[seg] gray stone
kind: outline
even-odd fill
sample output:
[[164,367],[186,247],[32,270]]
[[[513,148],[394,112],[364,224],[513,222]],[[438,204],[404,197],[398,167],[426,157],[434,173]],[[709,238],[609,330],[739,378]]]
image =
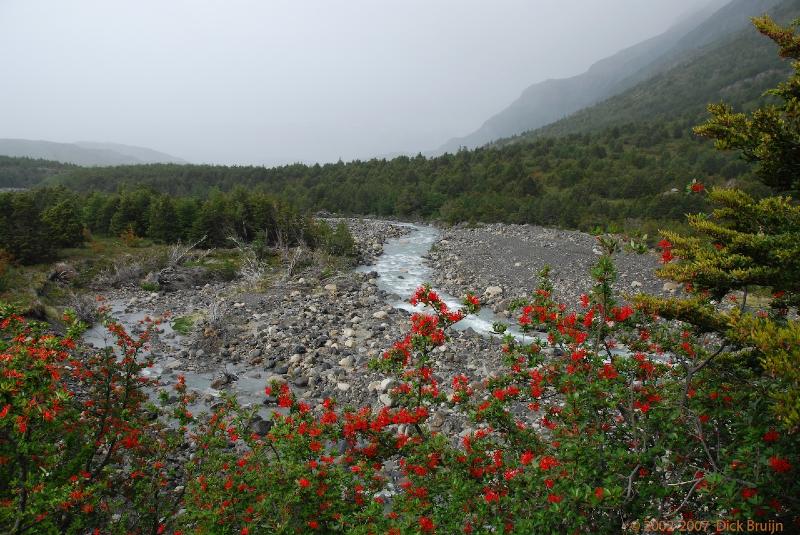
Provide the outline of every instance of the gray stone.
[[309,378],[304,376],[301,376],[296,378],[295,377],[294,384],[299,387],[304,387],[308,386],[309,382]]
[[256,415],[251,421],[249,427],[252,432],[260,436],[263,436],[269,433],[269,432],[273,426],[273,422],[270,420],[266,420],[262,419],[260,415]]

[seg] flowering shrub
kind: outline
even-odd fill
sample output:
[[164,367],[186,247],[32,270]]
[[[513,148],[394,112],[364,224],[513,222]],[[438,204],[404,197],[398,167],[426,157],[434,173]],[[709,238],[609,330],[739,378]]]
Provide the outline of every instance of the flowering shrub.
[[[429,286],[418,288],[410,302],[424,309],[411,315],[409,333],[371,364],[393,377],[390,406],[339,409],[331,399],[316,408],[296,399],[288,385],[277,383],[265,387],[279,404],[266,435],[253,434],[249,425],[253,414],[228,398],[208,418],[191,415],[185,381],[175,385],[179,402],[168,414],[147,402],[147,382],[141,377],[148,333],[134,340],[116,323],[108,322],[119,348],[82,355],[73,344],[81,326],[73,321],[65,338],[45,334],[42,325],[26,322],[6,307],[0,315],[0,475],[0,527],[11,533],[84,532],[217,533],[530,533],[534,532],[615,533],[633,521],[692,519],[714,522],[720,518],[796,521],[799,495],[796,429],[788,428],[768,410],[772,379],[714,345],[714,337],[683,323],[658,320],[646,307],[618,303],[611,289],[616,277],[612,260],[613,242],[603,241],[607,251],[592,271],[595,289],[572,308],[554,302],[546,269],[532,298],[513,303],[522,337],[504,334],[503,358],[507,367],[481,382],[459,374],[448,384],[439,384],[431,352],[446,342],[448,329],[481,306],[469,295],[460,310],[451,310]],[[458,437],[432,431],[428,417],[445,405],[471,423]]]
[[[467,296],[462,310],[452,311],[427,285],[416,290],[410,303],[427,307],[411,316],[410,332],[372,365],[394,376],[391,407],[336,410],[331,400],[316,409],[296,400],[286,384],[267,387],[287,414],[275,414],[273,427],[266,436],[248,435],[248,416],[238,412],[233,400],[200,428],[194,480],[188,483],[186,514],[176,520],[189,532],[240,533],[338,532],[359,533],[617,533],[628,523],[650,519],[670,520],[769,519],[796,522],[799,489],[794,472],[798,463],[796,434],[766,411],[771,380],[753,369],[719,357],[706,335],[695,335],[690,326],[658,321],[645,311],[615,301],[611,288],[616,276],[609,251],[592,271],[597,286],[573,311],[553,301],[546,271],[532,299],[515,303],[523,339],[507,335],[503,349],[507,369],[480,383],[458,374],[448,385],[438,383],[430,352],[445,342],[447,329],[480,307],[475,296]],[[458,437],[434,433],[426,422],[435,406],[447,405],[471,419],[472,425]]]
[[64,338],[48,334],[44,324],[27,322],[4,304],[0,309],[0,530],[6,533],[83,533],[93,529],[148,532],[159,524],[159,517],[172,514],[177,500],[165,498],[175,490],[170,487],[166,456],[172,452],[176,436],[162,429],[154,420],[155,408],[146,408],[145,380],[139,372],[149,364],[139,356],[149,336],[149,329],[138,339],[130,337],[118,323],[108,320],[107,327],[116,339],[116,351],[110,349],[83,354],[75,351],[75,340],[84,327],[71,315],[64,317],[70,326]]

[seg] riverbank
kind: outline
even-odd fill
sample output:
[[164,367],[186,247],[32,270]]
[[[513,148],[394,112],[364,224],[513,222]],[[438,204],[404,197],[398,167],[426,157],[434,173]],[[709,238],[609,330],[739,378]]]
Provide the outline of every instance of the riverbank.
[[[441,230],[441,238],[433,246],[427,259],[433,270],[433,284],[455,295],[463,295],[470,290],[480,296],[484,302],[502,314],[514,298],[529,296],[537,284],[539,271],[546,265],[550,265],[555,299],[571,306],[577,306],[581,294],[591,291],[592,282],[589,272],[601,254],[595,238],[585,233],[526,225],[488,224],[469,227],[461,225]],[[660,279],[654,274],[659,265],[658,258],[653,253],[639,254],[621,251],[615,255],[615,263],[620,276],[614,288],[622,294],[642,293],[673,295],[678,286]]]

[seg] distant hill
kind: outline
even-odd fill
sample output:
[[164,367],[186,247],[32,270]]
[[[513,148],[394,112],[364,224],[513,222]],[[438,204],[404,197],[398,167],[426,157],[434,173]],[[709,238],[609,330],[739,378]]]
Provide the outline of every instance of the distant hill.
[[171,155],[148,148],[121,144],[81,141],[73,144],[86,149],[97,150],[106,150],[116,152],[129,157],[138,159],[142,163],[188,163],[184,160]]
[[85,166],[106,166],[157,163],[187,163],[183,160],[173,156],[146,148],[109,143],[82,142],[74,143],[61,143],[39,140],[11,139],[0,139],[0,155],[15,157],[23,157],[68,163]]
[[539,128],[620,93],[651,77],[671,68],[699,49],[730,34],[750,28],[749,17],[760,14],[779,4],[781,0],[715,0],[660,35],[621,51],[592,65],[585,73],[570,78],[549,80],[533,85],[524,90],[520,97],[504,110],[487,120],[478,130],[466,136],[452,139],[433,153],[456,152],[460,147],[474,148],[496,140]]

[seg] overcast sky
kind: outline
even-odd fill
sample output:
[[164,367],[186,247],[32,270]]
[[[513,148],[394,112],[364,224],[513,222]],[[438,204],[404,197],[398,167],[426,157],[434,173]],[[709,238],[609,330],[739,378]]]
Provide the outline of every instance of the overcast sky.
[[704,0],[114,0],[0,0],[0,138],[44,139],[59,142],[98,141],[142,145],[195,162],[253,164],[348,160],[392,153],[432,150],[453,136],[470,133],[536,81],[579,74],[597,60],[661,32]]

